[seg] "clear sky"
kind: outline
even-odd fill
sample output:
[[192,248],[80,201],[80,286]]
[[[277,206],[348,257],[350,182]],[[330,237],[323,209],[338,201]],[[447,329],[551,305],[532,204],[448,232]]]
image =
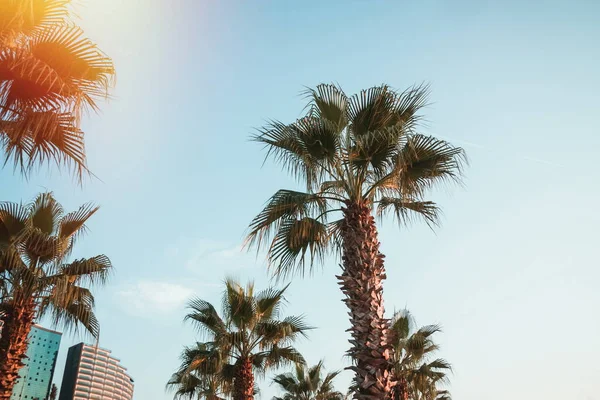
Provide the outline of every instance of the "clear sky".
[[[113,101],[104,105],[102,114],[85,120],[89,166],[98,177],[77,188],[68,174],[42,171],[26,181],[9,168],[0,171],[1,200],[27,201],[47,187],[70,210],[91,199],[102,207],[89,223],[90,233],[79,244],[75,256],[109,255],[116,269],[109,287],[97,291],[98,315],[102,324],[101,346],[112,349],[136,380],[136,400],[171,399],[163,390],[183,345],[194,342],[193,329],[182,324],[185,300],[194,294],[219,304],[222,279],[227,275],[254,279],[261,288],[269,283],[263,260],[239,251],[246,225],[278,188],[295,188],[294,182],[271,162],[262,167],[264,152],[247,137],[269,117],[289,122],[299,116],[304,104],[299,94],[303,87],[335,81],[349,93],[385,82],[399,89],[424,81],[432,83],[432,104],[427,110],[428,132],[466,148],[470,159],[464,186],[431,194],[444,208],[443,226],[434,233],[419,224],[399,231],[388,219],[381,226],[382,251],[387,255],[386,309],[409,307],[421,324],[442,323],[440,355],[454,364],[451,389],[456,400],[548,399],[599,400],[600,308],[598,245],[600,167],[598,163],[600,92],[600,3],[596,1],[323,1],[78,0],[81,23],[89,36],[114,58],[119,73]],[[317,329],[299,346],[311,364],[323,356],[329,369],[345,367],[347,315],[334,276],[340,269],[332,258],[313,278],[295,279],[289,291],[287,313],[303,314]],[[60,381],[67,347],[83,338],[64,335],[56,380]],[[260,383],[263,399],[270,399],[276,390],[265,381]],[[337,383],[344,390],[351,376],[346,372]]]

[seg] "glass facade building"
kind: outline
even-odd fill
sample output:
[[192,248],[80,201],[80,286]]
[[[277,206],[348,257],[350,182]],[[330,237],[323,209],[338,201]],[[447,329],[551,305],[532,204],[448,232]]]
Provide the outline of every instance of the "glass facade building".
[[50,390],[56,363],[57,356],[61,340],[61,333],[38,326],[34,325],[29,335],[29,343],[24,364],[19,373],[20,378],[17,381],[13,389],[11,400],[19,400],[23,399],[32,400],[46,400]]
[[133,396],[134,384],[133,379],[127,374],[126,369],[121,365],[119,360],[111,356],[111,351],[94,346],[89,346],[82,343],[69,348],[60,393],[59,400],[86,400],[90,399],[115,400],[131,400]]

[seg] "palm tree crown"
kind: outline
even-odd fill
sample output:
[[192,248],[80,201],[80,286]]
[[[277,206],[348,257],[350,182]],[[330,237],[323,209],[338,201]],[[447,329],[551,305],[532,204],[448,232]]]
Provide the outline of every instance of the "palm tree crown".
[[414,320],[408,309],[395,313],[392,321],[391,328],[394,338],[393,342],[394,350],[393,362],[394,366],[393,372],[398,383],[395,400],[450,400],[450,392],[439,387],[448,382],[448,374],[451,370],[451,365],[443,359],[432,359],[432,355],[440,348],[433,340],[432,336],[442,330],[438,325],[428,325],[416,329]]
[[282,397],[274,397],[273,400],[342,400],[346,397],[340,392],[336,391],[333,384],[333,380],[337,377],[339,371],[327,373],[323,378],[323,363],[321,360],[319,363],[309,368],[301,364],[296,365],[294,373],[286,373],[277,375],[273,380],[284,393]]
[[256,293],[252,284],[243,287],[232,280],[226,280],[223,298],[223,312],[221,317],[209,302],[199,299],[192,300],[189,304],[190,312],[185,319],[191,321],[204,334],[207,341],[185,349],[182,355],[182,365],[172,378],[168,385],[176,390],[176,396],[191,398],[204,396],[207,391],[218,397],[224,394],[232,394],[235,400],[245,400],[252,399],[254,394],[254,374],[263,374],[268,370],[288,363],[303,362],[302,355],[291,345],[300,336],[305,336],[308,328],[302,317],[290,316],[280,319],[280,313],[286,288],[279,290],[270,288]]
[[309,102],[307,115],[291,124],[274,121],[253,138],[267,147],[268,153],[306,186],[307,191],[280,190],[272,196],[265,208],[251,223],[247,243],[267,247],[270,264],[278,275],[296,271],[303,273],[306,264],[312,267],[314,258],[322,258],[329,249],[340,248],[341,219],[330,221],[330,215],[351,203],[376,207],[378,216],[391,209],[400,222],[405,222],[418,215],[431,225],[438,222],[438,208],[435,203],[423,200],[427,190],[439,182],[458,181],[465,158],[463,149],[453,146],[447,142],[416,132],[422,118],[419,112],[427,103],[428,86],[418,86],[399,93],[385,85],[371,88],[349,98],[339,87],[332,85],[319,85],[316,89],[307,91]]
[[81,112],[87,109],[97,110],[96,100],[106,97],[115,72],[112,60],[99,50],[95,44],[84,36],[82,30],[70,21],[69,6],[70,0],[3,0],[0,6],[0,144],[5,152],[5,162],[12,160],[15,166],[25,171],[46,161],[53,161],[74,166],[79,178],[86,169],[83,133],[80,128]]

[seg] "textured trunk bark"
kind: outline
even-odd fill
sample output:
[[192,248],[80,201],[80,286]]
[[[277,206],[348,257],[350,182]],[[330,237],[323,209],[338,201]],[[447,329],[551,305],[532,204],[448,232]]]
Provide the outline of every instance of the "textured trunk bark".
[[393,388],[392,395],[392,399],[395,400],[409,400],[408,385],[406,378],[400,378],[396,383],[396,384]]
[[28,335],[33,325],[34,313],[35,309],[33,299],[7,307],[7,314],[4,319],[4,325],[0,342],[0,400],[9,400],[14,386],[19,376],[18,372],[23,365],[23,359],[26,354],[28,343]]
[[252,362],[250,358],[243,358],[238,361],[234,384],[234,391],[233,400],[254,400],[254,377],[253,373]]
[[384,317],[383,290],[382,283],[385,278],[384,255],[379,252],[379,244],[376,226],[370,208],[363,204],[348,204],[343,210],[344,222],[341,232],[343,243],[342,265],[343,271],[342,275],[337,277],[345,297],[344,301],[349,309],[351,328],[351,347],[348,353],[356,364],[348,369],[354,370],[356,389],[353,399],[362,400],[390,400],[393,384],[390,359],[392,348],[388,341],[389,329],[389,321]]

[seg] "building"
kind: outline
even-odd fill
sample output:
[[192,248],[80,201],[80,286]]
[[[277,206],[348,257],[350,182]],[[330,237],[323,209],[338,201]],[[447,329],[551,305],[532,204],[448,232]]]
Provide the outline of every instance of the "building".
[[111,351],[94,346],[90,346],[81,343],[69,348],[60,392],[59,400],[83,400],[92,399],[131,400],[133,396],[134,384],[133,380],[126,372],[126,368],[120,365],[120,360],[111,356]]
[[25,365],[19,370],[19,377],[13,389],[11,400],[19,400],[23,399],[34,400],[46,400],[49,394],[56,363],[57,356],[61,340],[61,333],[35,325],[31,329],[29,336],[29,344],[24,361]]

